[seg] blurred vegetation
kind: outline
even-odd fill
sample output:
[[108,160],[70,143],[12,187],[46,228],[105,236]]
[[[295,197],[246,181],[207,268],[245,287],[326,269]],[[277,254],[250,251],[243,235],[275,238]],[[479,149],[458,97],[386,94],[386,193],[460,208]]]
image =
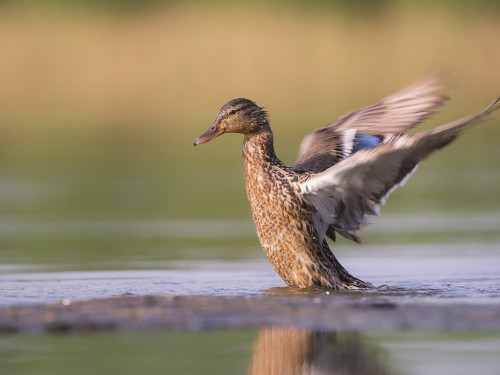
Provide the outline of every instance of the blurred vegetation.
[[[301,10],[308,10],[319,12],[327,10],[344,12],[351,14],[362,14],[373,15],[373,11],[384,11],[399,5],[404,6],[415,6],[429,9],[446,7],[453,11],[461,12],[470,10],[482,12],[499,11],[500,6],[497,0],[422,0],[418,1],[414,0],[315,0],[311,1],[289,0],[274,0],[270,5]],[[0,6],[29,7],[54,7],[80,9],[84,8],[98,10],[107,10],[123,12],[134,12],[181,4],[185,5],[185,1],[177,0],[0,0]],[[243,0],[235,0],[230,2],[226,0],[192,0],[188,3],[197,6],[206,6],[236,4],[248,4]],[[270,4],[270,2],[262,0],[255,0],[252,5]]]
[[[293,162],[300,140],[306,133],[355,108],[370,104],[429,73],[445,71],[453,100],[426,127],[445,122],[481,109],[499,94],[500,80],[499,9],[497,1],[288,1],[266,2],[180,1],[1,1],[0,13],[0,216],[6,220],[56,220],[113,218],[137,219],[192,218],[249,218],[241,166],[241,138],[229,135],[194,150],[192,140],[209,126],[221,105],[235,97],[249,97],[270,111],[278,155],[287,163]],[[491,121],[467,133],[454,145],[427,161],[407,186],[392,196],[384,212],[411,210],[428,211],[466,211],[499,210],[499,125]]]

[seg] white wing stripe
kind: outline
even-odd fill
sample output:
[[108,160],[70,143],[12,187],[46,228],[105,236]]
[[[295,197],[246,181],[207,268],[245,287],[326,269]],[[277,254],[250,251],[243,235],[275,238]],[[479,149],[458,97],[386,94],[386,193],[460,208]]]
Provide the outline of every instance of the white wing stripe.
[[344,159],[348,157],[352,152],[354,144],[354,140],[356,133],[356,129],[348,129],[342,132],[342,145],[343,157]]

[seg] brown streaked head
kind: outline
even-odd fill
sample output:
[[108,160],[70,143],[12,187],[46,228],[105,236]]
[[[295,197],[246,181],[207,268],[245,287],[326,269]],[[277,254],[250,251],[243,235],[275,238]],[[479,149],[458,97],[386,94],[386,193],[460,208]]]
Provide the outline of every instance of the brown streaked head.
[[208,130],[197,138],[194,142],[194,146],[207,142],[225,133],[233,133],[250,134],[259,132],[263,128],[269,126],[266,112],[252,101],[244,98],[238,98],[230,101],[221,108],[216,118]]

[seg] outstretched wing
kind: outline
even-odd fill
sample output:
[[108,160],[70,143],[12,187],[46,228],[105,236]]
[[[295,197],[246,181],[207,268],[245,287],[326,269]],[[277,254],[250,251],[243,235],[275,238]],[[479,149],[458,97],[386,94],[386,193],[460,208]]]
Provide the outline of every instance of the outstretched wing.
[[366,215],[378,214],[380,206],[384,204],[386,199],[390,193],[405,182],[416,168],[419,162],[435,151],[445,146],[454,140],[463,129],[499,108],[499,98],[486,109],[473,115],[439,127],[433,130],[420,133],[414,136],[403,134],[386,143],[374,148],[362,150],[323,172],[313,175],[301,183],[301,190],[305,199],[317,209],[315,220],[319,235],[323,236],[332,229],[348,238],[360,242],[357,233],[364,225]]
[[325,170],[360,149],[374,147],[395,134],[402,134],[431,115],[434,108],[440,105],[446,100],[445,96],[434,94],[440,87],[438,79],[427,79],[416,83],[384,99],[377,103],[362,109],[355,110],[339,118],[326,126],[307,135],[303,140],[300,147],[299,153],[294,165],[294,170],[309,171],[317,173]]

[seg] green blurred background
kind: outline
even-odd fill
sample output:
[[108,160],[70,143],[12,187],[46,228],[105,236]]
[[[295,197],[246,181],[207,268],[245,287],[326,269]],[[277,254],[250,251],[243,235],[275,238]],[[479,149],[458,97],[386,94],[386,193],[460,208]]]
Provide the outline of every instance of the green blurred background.
[[[193,237],[208,220],[250,220],[250,214],[244,190],[240,136],[227,136],[195,149],[191,142],[210,125],[220,106],[234,97],[249,97],[270,112],[278,156],[287,163],[293,163],[302,136],[350,110],[368,105],[430,73],[445,72],[452,101],[422,128],[440,124],[482,109],[500,93],[500,6],[498,1],[399,1],[395,0],[234,2],[214,1],[106,0],[0,1],[0,262],[52,262],[84,258],[105,259],[112,256],[161,257],[187,246],[221,246],[220,239]],[[499,139],[500,125],[497,118],[469,131],[454,145],[425,162],[406,187],[393,194],[382,214],[445,212],[451,214],[494,212],[500,209]],[[43,230],[43,224],[120,222],[184,222],[189,229],[184,236],[135,236],[88,236],[60,225],[60,232]],[[237,246],[259,247],[252,230]],[[236,247],[231,236],[224,244],[229,248]]]

